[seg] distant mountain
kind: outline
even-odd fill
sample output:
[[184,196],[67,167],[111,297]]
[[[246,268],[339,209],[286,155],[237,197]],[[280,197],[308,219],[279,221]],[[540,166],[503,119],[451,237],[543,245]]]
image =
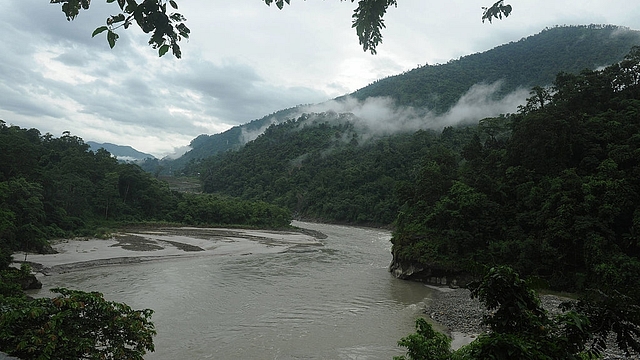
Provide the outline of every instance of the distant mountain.
[[140,161],[146,159],[156,159],[153,155],[141,152],[137,150],[130,146],[125,146],[108,143],[99,143],[92,141],[87,141],[86,144],[90,146],[90,150],[95,151],[101,148],[105,149],[119,160],[126,161]]
[[[621,61],[633,46],[640,44],[640,32],[611,25],[590,25],[548,28],[537,34],[500,46],[488,51],[462,57],[444,64],[425,65],[404,73],[379,80],[346,96],[334,99],[339,102],[351,97],[362,101],[375,97],[387,97],[393,99],[395,106],[408,106],[437,114],[447,113],[475,84],[490,84],[501,82],[499,90],[492,95],[498,99],[506,96],[517,89],[529,89],[536,85],[545,86],[551,84],[559,72],[578,73],[585,69],[594,69]],[[175,171],[192,162],[196,162],[218,153],[238,148],[254,139],[270,125],[296,118],[306,111],[305,105],[279,111],[248,123],[236,126],[222,133],[211,135],[202,134],[190,142],[191,150],[176,160],[163,160],[149,163],[146,171],[156,171],[158,166]]]

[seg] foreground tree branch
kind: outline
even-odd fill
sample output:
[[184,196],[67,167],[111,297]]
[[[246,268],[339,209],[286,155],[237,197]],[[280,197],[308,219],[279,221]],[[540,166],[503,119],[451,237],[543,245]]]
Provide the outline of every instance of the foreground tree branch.
[[[170,49],[176,58],[181,58],[182,54],[178,41],[189,37],[190,29],[183,23],[187,20],[182,14],[175,12],[167,13],[167,4],[174,10],[179,9],[175,0],[121,0],[105,0],[109,3],[116,3],[120,8],[120,13],[108,17],[105,25],[96,28],[92,34],[92,38],[101,33],[106,32],[109,45],[112,49],[120,36],[115,31],[121,28],[128,29],[134,22],[146,33],[151,33],[149,45],[158,50],[159,56],[164,56]],[[377,53],[377,47],[382,41],[382,29],[385,28],[384,17],[388,8],[392,6],[397,7],[397,0],[359,0],[357,8],[353,12],[352,26],[356,31],[360,44],[365,52],[369,51],[372,55]],[[53,4],[61,4],[62,10],[69,22],[79,16],[80,10],[89,10],[91,0],[49,0]],[[500,0],[489,7],[483,7],[482,22],[509,16],[512,10],[511,5],[505,5],[504,0]],[[263,0],[267,6],[275,3],[279,9],[283,9],[285,4],[290,5],[290,0]]]

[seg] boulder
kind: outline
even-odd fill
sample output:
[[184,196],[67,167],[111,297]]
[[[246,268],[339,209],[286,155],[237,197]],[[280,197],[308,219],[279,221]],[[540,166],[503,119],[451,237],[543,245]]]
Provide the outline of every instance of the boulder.
[[37,279],[35,275],[31,274],[26,276],[25,276],[20,279],[20,284],[23,290],[37,289],[41,289],[42,287],[42,283]]

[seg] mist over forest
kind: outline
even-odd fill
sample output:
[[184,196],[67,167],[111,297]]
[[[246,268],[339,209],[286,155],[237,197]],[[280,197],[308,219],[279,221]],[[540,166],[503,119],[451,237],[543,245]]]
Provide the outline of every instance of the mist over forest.
[[[444,64],[424,65],[397,75],[377,80],[369,85],[350,94],[318,104],[308,104],[281,110],[218,134],[202,134],[191,142],[189,151],[174,161],[160,162],[165,172],[170,168],[175,171],[191,161],[203,159],[216,153],[237,148],[253,140],[271,125],[297,118],[304,113],[319,113],[324,112],[349,113],[358,118],[359,128],[370,130],[372,135],[388,135],[397,131],[414,131],[420,129],[439,129],[456,124],[473,124],[482,118],[515,112],[528,96],[528,92],[535,86],[551,86],[559,72],[578,73],[583,70],[602,68],[622,59],[640,38],[639,33],[628,28],[606,25],[549,27],[541,32],[481,53],[467,55]],[[159,164],[146,164],[145,168],[152,169]]]
[[[503,96],[499,96],[504,81],[500,80],[490,84],[474,84],[446,113],[438,114],[427,108],[416,108],[409,106],[398,105],[392,97],[370,97],[362,100],[349,96],[318,104],[297,107],[298,113],[291,118],[296,118],[308,113],[322,113],[351,114],[350,120],[363,141],[371,138],[375,138],[420,130],[429,130],[442,131],[445,127],[474,124],[481,118],[497,116],[503,114],[516,112],[519,106],[525,105],[530,89],[520,88]],[[262,127],[254,131],[242,129],[242,145],[254,140],[270,126],[278,124],[282,121],[274,117],[268,119]]]

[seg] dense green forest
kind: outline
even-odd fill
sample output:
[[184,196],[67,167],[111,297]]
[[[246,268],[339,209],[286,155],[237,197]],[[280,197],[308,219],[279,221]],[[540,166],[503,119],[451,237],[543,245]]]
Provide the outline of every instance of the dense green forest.
[[402,205],[392,239],[395,262],[422,266],[429,269],[473,271],[472,266],[487,264],[508,264],[528,276],[535,275],[557,288],[578,289],[594,286],[637,292],[640,279],[639,243],[640,213],[640,47],[635,47],[624,61],[599,71],[584,70],[579,74],[559,73],[552,89],[534,88],[532,96],[517,114],[482,120],[473,139],[465,144],[461,152],[447,151],[449,162],[431,161],[425,164],[401,199]]
[[[410,106],[440,113],[447,112],[474,84],[502,81],[502,88],[494,95],[499,98],[519,88],[550,85],[559,71],[577,73],[587,68],[594,69],[620,61],[631,47],[640,43],[640,32],[610,25],[591,25],[587,26],[565,26],[549,28],[537,34],[495,48],[485,52],[468,55],[444,64],[425,65],[392,77],[381,79],[349,95],[361,100],[371,97],[391,97],[397,106]],[[242,125],[235,126],[222,133],[210,135],[203,134],[190,141],[191,150],[178,159],[151,159],[140,165],[149,172],[180,175],[187,163],[205,159],[217,153],[238,149],[254,137],[246,135],[255,133],[273,123],[278,123],[299,117],[306,107],[302,105],[297,107],[278,111]]]
[[286,227],[290,221],[290,214],[287,210],[261,202],[239,200],[224,196],[183,193],[171,191],[166,183],[156,179],[136,165],[120,163],[105,150],[90,151],[82,139],[67,132],[57,138],[49,134],[42,134],[36,129],[26,129],[9,125],[0,120],[0,250],[6,263],[8,253],[19,250],[47,251],[47,239],[83,235],[94,235],[107,228],[116,227],[120,224],[152,221],[178,223],[194,225],[224,225],[237,224],[261,227]]

